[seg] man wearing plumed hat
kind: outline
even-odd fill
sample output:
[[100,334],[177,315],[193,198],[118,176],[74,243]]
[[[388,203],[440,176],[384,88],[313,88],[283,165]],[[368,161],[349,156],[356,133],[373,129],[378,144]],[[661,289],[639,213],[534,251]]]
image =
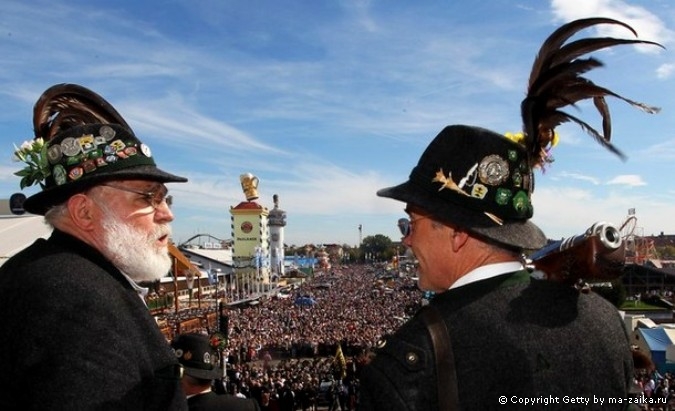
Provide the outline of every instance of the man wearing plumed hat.
[[[578,31],[598,24],[613,24],[633,29],[617,20],[591,17],[564,24],[547,39],[534,62],[527,95],[522,104],[523,133],[504,135],[481,127],[462,125],[447,126],[431,141],[404,183],[377,191],[377,195],[402,201],[409,218],[399,222],[405,246],[411,248],[418,262],[418,288],[435,294],[430,303],[392,335],[381,340],[372,361],[361,371],[360,410],[373,410],[546,409],[626,409],[633,378],[633,364],[628,337],[617,308],[594,292],[582,292],[572,284],[550,280],[548,276],[532,275],[524,264],[523,253],[546,246],[547,237],[530,219],[533,215],[534,168],[550,165],[550,149],[557,138],[553,128],[565,121],[579,123],[609,150],[619,153],[610,143],[609,113],[603,97],[615,96],[652,113],[655,109],[621,97],[579,76],[600,64],[596,59],[578,58],[589,52],[617,44],[650,43],[645,41],[606,38],[584,39],[565,44],[566,40]],[[592,98],[605,124],[603,135],[579,119],[564,113],[561,108],[587,98]],[[582,279],[585,273],[572,273]]]

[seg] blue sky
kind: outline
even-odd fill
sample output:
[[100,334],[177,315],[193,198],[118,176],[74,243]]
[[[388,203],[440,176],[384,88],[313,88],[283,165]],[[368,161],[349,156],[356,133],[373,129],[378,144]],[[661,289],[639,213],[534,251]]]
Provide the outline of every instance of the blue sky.
[[[169,185],[174,198],[174,240],[181,242],[200,232],[230,239],[230,207],[244,200],[238,175],[249,172],[260,178],[260,203],[272,209],[272,195],[279,195],[280,207],[287,212],[286,243],[359,243],[358,225],[363,224],[362,236],[384,234],[397,241],[396,219],[403,216],[403,203],[376,197],[377,189],[403,182],[428,143],[447,124],[471,124],[502,132],[520,131],[519,110],[533,58],[543,40],[560,24],[578,18],[596,16],[617,18],[632,25],[642,39],[660,42],[666,49],[625,46],[593,54],[607,65],[588,75],[597,83],[623,95],[662,108],[660,115],[648,115],[612,98],[609,102],[614,124],[613,143],[629,156],[626,163],[603,149],[579,128],[568,124],[557,129],[562,139],[554,151],[555,163],[536,180],[534,221],[553,239],[579,234],[599,219],[621,226],[630,207],[636,209],[638,234],[675,234],[675,107],[673,73],[675,66],[675,5],[669,0],[637,1],[595,0],[392,1],[226,0],[121,1],[3,0],[0,26],[0,192],[4,198],[19,190],[19,179],[11,174],[22,167],[11,160],[13,147],[32,137],[32,108],[39,95],[51,85],[64,82],[81,84],[99,93],[118,109],[140,138],[151,147],[161,168],[189,178],[189,183]],[[582,103],[574,114],[600,128],[599,120],[591,106]],[[623,29],[609,34],[630,37]]]

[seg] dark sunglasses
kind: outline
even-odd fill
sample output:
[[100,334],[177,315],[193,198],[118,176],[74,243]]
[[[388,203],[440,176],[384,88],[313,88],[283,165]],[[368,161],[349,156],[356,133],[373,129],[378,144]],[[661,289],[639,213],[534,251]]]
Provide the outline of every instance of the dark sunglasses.
[[410,233],[411,231],[411,227],[410,220],[407,218],[400,218],[398,221],[398,226],[399,230],[403,236],[403,237],[407,237]]
[[432,218],[430,215],[421,215],[416,218],[412,219],[406,218],[400,218],[397,225],[400,231],[404,238],[409,236],[412,232],[413,227],[414,223],[420,220]]

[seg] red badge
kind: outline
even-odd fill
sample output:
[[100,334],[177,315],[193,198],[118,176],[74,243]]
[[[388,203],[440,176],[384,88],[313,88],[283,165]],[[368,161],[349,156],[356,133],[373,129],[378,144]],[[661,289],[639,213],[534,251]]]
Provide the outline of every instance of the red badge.
[[68,176],[70,180],[76,180],[80,178],[84,173],[82,167],[75,167],[69,171]]

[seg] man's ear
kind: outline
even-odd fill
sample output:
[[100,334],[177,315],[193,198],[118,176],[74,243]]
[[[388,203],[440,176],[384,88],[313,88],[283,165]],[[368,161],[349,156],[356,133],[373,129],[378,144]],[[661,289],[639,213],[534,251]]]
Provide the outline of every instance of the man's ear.
[[454,251],[457,251],[465,246],[467,242],[470,237],[468,233],[465,231],[454,228],[452,228],[452,233],[450,234],[452,247]]
[[96,218],[94,209],[95,205],[92,199],[85,194],[79,193],[70,197],[67,203],[69,214],[74,224],[79,228],[83,230],[90,230],[93,226]]

